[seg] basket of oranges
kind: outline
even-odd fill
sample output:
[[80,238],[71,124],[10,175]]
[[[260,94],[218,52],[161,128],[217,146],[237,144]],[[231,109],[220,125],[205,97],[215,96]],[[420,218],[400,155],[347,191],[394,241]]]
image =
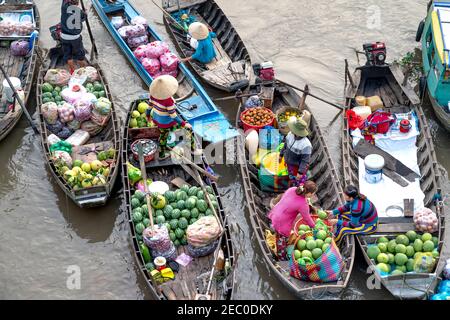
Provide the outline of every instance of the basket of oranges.
[[251,130],[249,129],[254,129],[258,131],[266,126],[272,126],[274,123],[275,115],[270,109],[262,107],[257,107],[255,108],[251,108],[246,110],[241,113],[240,118],[242,122],[244,131]]

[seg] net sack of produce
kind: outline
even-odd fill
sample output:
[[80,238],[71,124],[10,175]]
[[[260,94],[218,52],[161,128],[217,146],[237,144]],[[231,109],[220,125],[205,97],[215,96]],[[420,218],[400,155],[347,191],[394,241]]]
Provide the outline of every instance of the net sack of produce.
[[146,35],[142,36],[130,38],[127,39],[127,43],[131,49],[134,49],[142,45],[146,45],[148,42],[148,37],[149,36]]
[[97,101],[97,97],[92,93],[88,92],[82,95],[81,96],[77,102],[78,103],[89,104],[92,108]]
[[160,41],[156,41],[149,43],[146,47],[146,57],[152,59],[159,59],[161,55],[170,51],[168,46],[167,43]]
[[90,82],[98,81],[100,77],[99,76],[97,69],[91,66],[87,66],[82,68],[76,69],[72,75],[72,77],[77,77],[82,78],[86,77],[87,81]]
[[58,134],[62,129],[64,125],[58,120],[53,124],[46,124],[47,129],[52,133],[58,136],[59,138]]
[[74,111],[75,119],[81,122],[83,122],[89,120],[91,117],[91,112],[92,110],[91,105],[92,104],[80,101],[74,105]]
[[152,75],[153,75],[160,71],[160,63],[158,59],[143,58],[142,64],[146,70],[146,71]]
[[176,259],[176,249],[173,243],[170,238],[168,228],[164,225],[154,225],[154,228],[148,227],[143,232],[143,238],[145,245],[149,248],[151,252],[153,257],[162,256],[168,260],[172,260]]
[[162,71],[158,74],[153,77],[156,78],[157,76],[164,75],[169,75],[175,78],[177,78],[178,74],[178,68],[177,70],[169,71]]
[[31,34],[34,30],[35,29],[33,23],[30,21],[23,21],[15,24],[15,34],[19,36],[27,36]]
[[91,113],[91,121],[98,125],[103,127],[107,125],[110,118],[110,113],[109,113],[106,115],[100,114],[97,110],[93,110]]
[[56,143],[51,145],[49,149],[51,151],[49,152],[60,151],[64,151],[68,153],[68,154],[72,154],[72,146],[70,143],[61,140]]
[[190,256],[195,258],[207,256],[213,253],[216,249],[219,243],[219,241],[217,240],[203,247],[195,247],[190,244],[187,245],[187,251]]
[[128,177],[132,185],[133,185],[138,182],[142,179],[141,170],[138,169],[128,162],[127,163]]
[[145,27],[143,25],[139,25],[133,25],[126,29],[126,36],[128,39],[133,38],[145,36],[147,35],[147,31]]
[[72,135],[74,131],[70,129],[66,126],[62,126],[64,127],[56,134],[59,138],[63,139],[67,139],[68,138]]
[[414,213],[414,217],[413,218],[416,230],[423,232],[426,232],[433,233],[437,231],[439,222],[437,217],[436,215],[431,209],[427,208],[423,208],[418,211]]
[[47,137],[46,141],[47,143],[50,147],[54,144],[62,140],[54,134],[53,133],[48,136]]
[[3,36],[10,36],[14,34],[15,30],[15,25],[11,20],[5,19],[0,22],[0,35]]
[[44,77],[44,81],[49,83],[52,85],[62,86],[67,85],[71,77],[70,73],[67,70],[63,69],[49,69]]
[[163,72],[168,72],[177,70],[178,68],[179,61],[178,57],[174,54],[170,52],[163,53],[160,57],[161,68]]
[[436,260],[431,252],[420,252],[415,256],[413,266],[414,272],[419,273],[432,273],[436,264]]
[[53,102],[47,102],[49,103],[44,103],[41,107],[41,111],[44,118],[47,124],[53,125],[57,123],[58,117],[58,106]]
[[146,58],[146,51],[147,45],[142,45],[138,47],[133,51],[135,57],[136,57],[141,63],[143,59]]
[[111,22],[115,29],[118,29],[124,26],[125,24],[125,20],[120,16],[115,16],[111,18]]
[[148,23],[146,19],[144,17],[140,16],[135,16],[137,17],[132,18],[130,22],[131,22],[132,25],[141,25],[145,27],[146,28],[148,27]]
[[98,112],[101,115],[109,115],[111,111],[112,104],[110,100],[106,98],[102,97],[101,96],[94,104],[94,110]]
[[91,137],[98,135],[103,129],[103,126],[101,126],[90,120],[88,121],[86,121],[82,122],[81,127],[81,129],[89,133]]
[[68,86],[68,87],[61,91],[61,97],[67,102],[73,105],[85,94],[87,93],[87,91],[85,87],[79,84],[73,84],[72,82],[72,84]]
[[188,227],[186,233],[187,237],[187,241],[191,246],[196,247],[203,247],[208,245],[216,240],[220,235],[221,229],[215,217],[213,216],[207,216],[201,218],[192,224]]
[[54,163],[56,164],[60,164],[64,165],[65,164],[68,168],[72,167],[72,158],[68,152],[64,151],[57,150],[55,151],[54,151],[51,158]]
[[[338,280],[344,268],[344,262],[341,254],[333,238],[331,242],[317,259],[306,257],[295,259],[295,254],[291,252],[289,260],[290,275],[300,280],[320,283],[333,282]],[[311,230],[297,237],[294,241],[295,245],[300,240],[305,240],[306,238],[315,235]]]
[[28,54],[30,47],[29,49],[29,45],[28,41],[23,40],[19,40],[17,41],[13,41],[11,44],[10,51],[11,49],[11,54],[14,56],[25,56]]
[[66,123],[74,120],[74,111],[75,111],[74,107],[70,104],[66,102],[63,103],[63,104],[58,107],[58,111],[59,119],[62,123]]
[[127,33],[128,29],[132,28],[132,26],[126,25],[128,26],[124,26],[118,29],[118,32],[123,39],[127,39],[128,37],[127,38]]
[[66,123],[67,127],[72,130],[76,131],[76,130],[80,129],[81,125],[81,122],[75,119],[74,119],[71,121]]
[[254,96],[249,97],[245,103],[244,102],[244,107],[245,109],[257,107],[262,107],[263,105],[262,101],[261,100],[258,95],[254,95]]

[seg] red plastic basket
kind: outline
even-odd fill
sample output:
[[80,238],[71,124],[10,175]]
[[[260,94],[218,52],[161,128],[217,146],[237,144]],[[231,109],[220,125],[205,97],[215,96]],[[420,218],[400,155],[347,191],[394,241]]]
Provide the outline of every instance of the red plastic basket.
[[259,130],[266,126],[273,126],[275,119],[275,114],[270,109],[266,108],[259,107],[255,109],[262,109],[267,110],[270,112],[272,119],[271,117],[271,121],[265,124],[257,126],[248,124],[244,120],[244,116],[251,110],[256,108],[248,109],[246,110],[241,113],[240,118],[241,121],[243,125],[244,133],[245,131],[253,129],[259,132]]
[[[133,154],[134,159],[137,161],[139,161],[139,156],[138,152],[134,151],[134,146],[142,141],[148,142],[151,143],[156,144],[155,142],[149,139],[141,139],[137,140],[131,144],[131,150]],[[144,162],[146,163],[151,161],[154,159],[157,152],[158,148],[154,148],[156,149],[151,153],[147,155],[144,155]]]

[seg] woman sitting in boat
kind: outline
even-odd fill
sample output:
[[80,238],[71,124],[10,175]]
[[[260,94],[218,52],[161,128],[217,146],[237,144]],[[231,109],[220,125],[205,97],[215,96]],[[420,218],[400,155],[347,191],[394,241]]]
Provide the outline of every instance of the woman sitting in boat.
[[276,231],[276,243],[278,255],[280,259],[286,258],[286,249],[290,235],[297,220],[301,218],[307,224],[313,228],[315,224],[310,215],[310,207],[307,199],[313,197],[317,190],[317,187],[315,183],[311,181],[306,181],[305,184],[298,187],[291,187],[285,192],[278,203],[273,208],[267,216],[271,220],[273,229]]
[[284,146],[280,152],[280,156],[284,157],[287,167],[291,186],[297,186],[305,182],[307,178],[307,171],[309,167],[310,159],[312,151],[312,145],[307,136],[309,135],[308,125],[306,121],[292,117],[288,121],[289,132],[285,139]]
[[171,132],[181,128],[187,129],[185,138],[190,139],[192,148],[194,148],[194,140],[190,124],[183,121],[177,113],[175,101],[172,96],[178,91],[178,83],[177,79],[169,75],[162,75],[153,80],[150,87],[150,101],[151,109],[146,110],[147,117],[155,123],[160,130],[159,145],[160,149],[159,156],[160,161],[167,158],[170,156],[167,152],[167,140]]
[[212,38],[216,36],[214,32],[210,32],[207,26],[202,23],[198,22],[193,22],[189,27],[189,33],[197,42],[197,46],[194,54],[190,57],[185,58],[180,60],[184,62],[189,61],[194,59],[201,63],[206,64],[210,63],[216,56],[216,54],[212,39]]
[[348,185],[344,190],[344,197],[346,202],[343,206],[328,212],[329,218],[338,217],[335,234],[336,238],[335,239],[338,245],[345,235],[349,235],[370,234],[376,231],[378,223],[378,218],[377,211],[373,203],[369,200],[364,195],[360,194],[358,188],[352,185]]

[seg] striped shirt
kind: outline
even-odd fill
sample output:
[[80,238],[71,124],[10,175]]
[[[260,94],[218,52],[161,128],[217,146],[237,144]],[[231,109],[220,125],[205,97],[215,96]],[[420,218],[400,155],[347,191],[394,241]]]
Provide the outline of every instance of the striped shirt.
[[336,215],[345,213],[350,212],[351,216],[351,221],[343,221],[342,225],[346,227],[357,227],[366,224],[370,225],[378,223],[378,216],[377,211],[375,207],[372,202],[368,200],[355,199],[352,201],[348,202],[343,206],[333,210],[333,214]]
[[151,111],[146,115],[150,115],[155,123],[159,128],[170,128],[178,124],[184,125],[184,121],[178,116],[174,99],[172,98],[167,99],[163,100],[159,100],[153,97],[150,98]]

